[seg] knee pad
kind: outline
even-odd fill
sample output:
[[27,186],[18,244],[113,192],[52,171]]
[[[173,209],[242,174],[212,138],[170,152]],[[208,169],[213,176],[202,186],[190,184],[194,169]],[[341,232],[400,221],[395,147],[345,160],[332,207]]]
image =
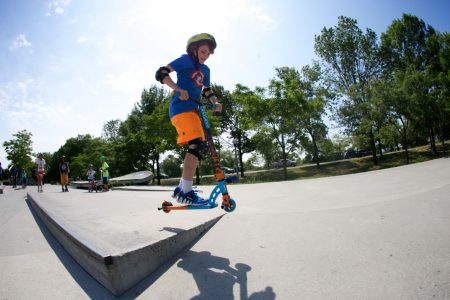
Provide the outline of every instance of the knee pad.
[[198,138],[188,142],[189,147],[187,152],[197,157],[200,162],[206,154],[207,155],[209,148],[208,144],[206,141],[202,141],[202,140]]

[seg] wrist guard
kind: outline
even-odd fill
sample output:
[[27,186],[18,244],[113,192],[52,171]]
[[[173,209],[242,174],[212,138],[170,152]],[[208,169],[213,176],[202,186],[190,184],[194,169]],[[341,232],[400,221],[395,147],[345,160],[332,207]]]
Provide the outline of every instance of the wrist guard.
[[204,88],[202,92],[202,96],[208,99],[209,101],[212,96],[216,97],[216,96],[210,87],[206,87],[208,88]]

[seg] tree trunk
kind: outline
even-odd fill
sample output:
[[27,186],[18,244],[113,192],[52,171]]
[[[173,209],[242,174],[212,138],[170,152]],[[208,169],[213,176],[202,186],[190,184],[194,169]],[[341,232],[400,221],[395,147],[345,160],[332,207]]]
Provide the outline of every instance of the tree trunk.
[[408,148],[407,135],[407,131],[405,126],[403,126],[403,145],[405,153],[406,160],[406,164],[409,164],[409,155]]
[[371,146],[373,161],[374,165],[378,165],[378,162],[376,152],[376,148],[374,136],[372,130],[373,129],[370,129],[369,134]]
[[445,137],[445,133],[444,122],[440,122],[440,129],[441,139],[443,151],[443,155],[444,157],[446,156],[446,152]]
[[310,132],[310,135],[312,140],[314,152],[314,159],[317,168],[320,168],[319,157],[318,149],[316,141],[314,136],[312,132]]
[[[159,158],[159,154],[156,158],[156,163],[157,175],[160,174],[160,169]],[[160,177],[158,177],[157,180],[157,185],[159,186],[161,184],[160,181]]]
[[244,171],[243,155],[242,151],[240,147],[238,147],[239,164],[241,176],[243,179],[245,176]]
[[282,135],[282,148],[283,166],[283,176],[284,180],[287,180],[287,175],[286,158],[287,160],[286,153],[286,147],[285,142],[284,135]]
[[433,154],[435,154],[436,156],[437,152],[435,140],[435,137],[433,128],[430,124],[429,130],[430,146],[433,152]]
[[[378,141],[378,145],[380,157],[381,160],[383,160],[383,155],[382,146],[381,139],[379,138],[376,140]],[[377,131],[379,137],[380,135],[379,128],[381,128],[377,126]]]

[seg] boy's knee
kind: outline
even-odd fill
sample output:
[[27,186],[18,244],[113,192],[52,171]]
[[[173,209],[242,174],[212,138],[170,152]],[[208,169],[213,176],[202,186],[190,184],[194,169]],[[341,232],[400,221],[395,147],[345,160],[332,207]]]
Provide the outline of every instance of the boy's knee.
[[197,138],[188,142],[189,147],[187,152],[197,157],[200,162],[207,153],[208,153],[209,149],[207,142],[200,140],[202,139]]

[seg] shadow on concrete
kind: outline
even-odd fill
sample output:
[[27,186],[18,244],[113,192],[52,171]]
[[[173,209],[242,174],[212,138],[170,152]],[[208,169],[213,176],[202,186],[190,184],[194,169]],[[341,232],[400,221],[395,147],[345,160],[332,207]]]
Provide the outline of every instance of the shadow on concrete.
[[250,299],[253,300],[270,300],[275,299],[276,295],[273,290],[269,285],[262,291],[248,295],[247,282],[247,273],[251,271],[251,266],[241,263],[237,263],[234,267],[230,266],[230,262],[227,258],[211,255],[209,251],[196,252],[188,250],[183,256],[181,261],[176,265],[187,272],[191,273],[201,294],[191,298],[196,300],[203,299],[235,299],[233,292],[233,288],[235,284],[239,284],[239,299],[244,300]]
[[72,277],[89,297],[91,299],[118,299],[86,272],[67,252],[59,243],[38,216],[32,206],[27,197],[25,195],[25,199],[29,209],[39,228],[48,243],[63,265]]

